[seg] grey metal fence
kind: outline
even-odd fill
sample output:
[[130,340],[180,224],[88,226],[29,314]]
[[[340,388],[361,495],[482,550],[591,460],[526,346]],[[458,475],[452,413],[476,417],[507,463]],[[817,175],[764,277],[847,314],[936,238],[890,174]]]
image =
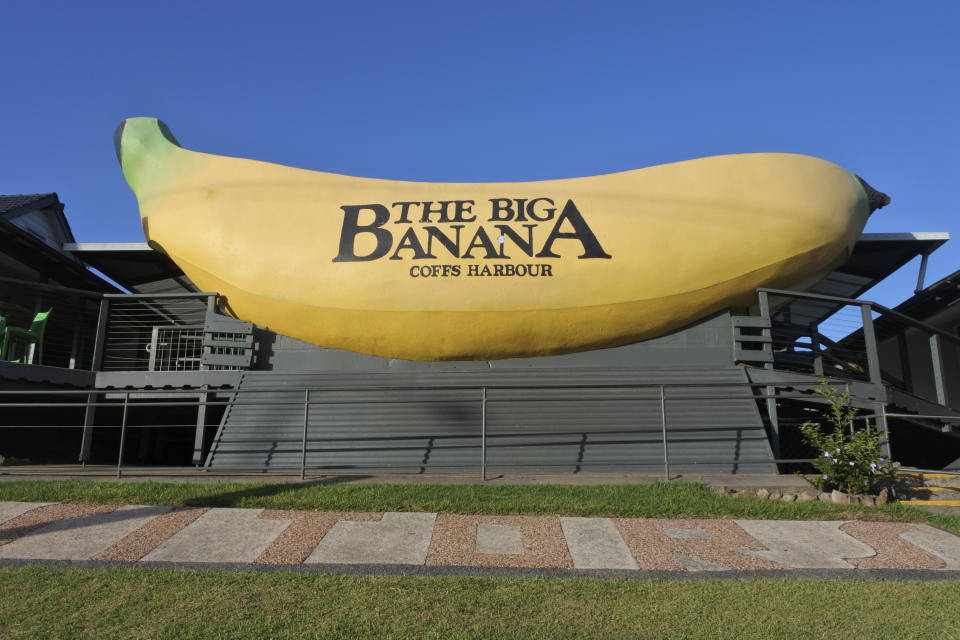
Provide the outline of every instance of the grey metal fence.
[[[221,399],[204,390],[97,390],[90,400],[88,391],[0,391],[0,429],[35,429],[38,445],[43,446],[43,429],[84,428],[82,413],[89,407],[112,408],[117,418],[85,426],[94,432],[119,429],[115,473],[120,478],[125,470],[144,468],[125,462],[129,430],[134,429],[196,428],[198,433],[209,426],[202,421],[187,420],[182,423],[131,421],[131,410],[156,409],[205,412],[214,406],[233,411],[240,407],[257,407],[271,413],[299,416],[299,432],[287,436],[289,452],[296,455],[297,462],[267,470],[298,474],[304,479],[308,472],[329,473],[338,471],[308,464],[308,450],[330,443],[330,433],[310,425],[317,415],[333,413],[338,405],[370,401],[329,396],[329,389],[283,387],[246,392],[240,397],[220,389]],[[693,458],[677,454],[684,441],[685,425],[682,418],[671,415],[671,402],[694,400],[707,403],[729,400],[731,390],[738,389],[741,395],[761,405],[771,398],[763,388],[751,383],[697,384],[675,384],[602,385],[584,385],[550,389],[557,392],[551,401],[580,404],[592,402],[588,398],[576,396],[588,392],[602,392],[594,398],[628,400],[636,403],[638,426],[642,418],[646,426],[633,434],[651,450],[662,452],[645,461],[636,461],[635,468],[639,472],[655,465],[661,467],[665,479],[671,479],[671,465],[692,464],[722,464],[805,463],[813,461],[811,457],[782,458],[702,455]],[[476,471],[484,481],[488,475],[489,420],[491,411],[524,401],[524,396],[546,386],[487,386],[421,387],[384,386],[377,389],[385,403],[403,403],[405,394],[437,393],[434,403],[450,402],[441,394],[453,392],[473,398],[476,419],[472,432],[468,429],[462,447],[473,452]],[[873,412],[863,417],[884,435],[885,447],[889,444],[883,403],[865,403]],[[817,401],[808,389],[777,389],[776,399],[792,398],[804,401]],[[206,472],[195,466],[150,467],[154,469]],[[271,398],[269,402],[258,401],[258,394],[283,392],[284,399]],[[47,467],[45,472],[76,472],[76,467]],[[560,434],[541,429],[537,434],[546,441]],[[250,471],[240,467],[221,470],[225,472]],[[25,418],[42,412],[43,421]],[[617,466],[632,465],[631,460],[618,460]],[[71,410],[71,419],[62,419],[63,412]],[[527,470],[522,462],[515,462],[516,469]],[[657,425],[656,430],[648,428],[651,422]],[[11,416],[20,416],[19,421],[11,420]]]

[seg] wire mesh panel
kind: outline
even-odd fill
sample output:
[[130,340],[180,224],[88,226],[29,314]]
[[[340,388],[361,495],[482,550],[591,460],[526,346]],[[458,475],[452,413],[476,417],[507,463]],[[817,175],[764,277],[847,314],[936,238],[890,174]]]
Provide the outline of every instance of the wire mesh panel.
[[189,371],[200,370],[203,350],[203,325],[170,326],[155,326],[152,330],[150,343],[146,347],[151,355],[148,364],[148,371]]
[[105,335],[102,368],[106,371],[174,371],[199,370],[201,366],[204,321],[207,310],[207,296],[193,296],[177,297],[112,297],[108,299],[109,307],[108,321]]

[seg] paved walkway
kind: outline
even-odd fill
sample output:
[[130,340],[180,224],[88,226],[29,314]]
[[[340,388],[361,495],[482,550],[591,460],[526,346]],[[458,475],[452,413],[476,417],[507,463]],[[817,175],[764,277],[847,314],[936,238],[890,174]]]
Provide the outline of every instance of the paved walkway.
[[227,508],[193,508],[0,502],[0,564],[59,561],[127,563],[142,566],[166,565],[301,569],[305,567],[444,567],[454,573],[472,568],[550,569],[561,575],[579,575],[584,570],[608,570],[619,575],[652,571],[682,574],[709,572],[766,571],[887,569],[938,572],[960,571],[960,537],[926,524],[855,521],[794,521],[601,518],[542,516],[486,516],[421,513],[314,512]]

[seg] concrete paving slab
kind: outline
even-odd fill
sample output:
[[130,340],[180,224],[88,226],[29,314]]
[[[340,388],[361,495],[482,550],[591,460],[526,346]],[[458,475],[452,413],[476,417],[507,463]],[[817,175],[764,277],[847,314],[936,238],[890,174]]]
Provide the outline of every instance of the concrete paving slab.
[[703,559],[675,552],[674,555],[681,563],[686,571],[729,571],[730,568],[720,564],[710,562]]
[[943,569],[954,570],[960,569],[960,537],[928,525],[916,525],[916,530],[903,532],[900,536],[920,548],[943,559],[945,563]]
[[257,519],[263,509],[214,508],[202,515],[142,558],[142,562],[164,561],[181,562],[253,562],[290,524],[293,520],[275,520]]
[[524,552],[521,530],[520,525],[482,524],[477,524],[477,531],[476,552],[483,554],[511,554],[518,555]]
[[5,502],[0,502],[0,524],[6,522],[35,508],[48,505],[54,503],[38,502]]
[[0,547],[0,558],[70,560],[85,560],[112,545],[158,516],[170,510],[170,507],[147,506],[120,506],[114,511],[54,522]]
[[877,554],[874,549],[839,530],[844,521],[799,521],[736,520],[737,524],[766,547],[769,551],[743,550],[744,553],[767,559],[792,568],[855,568],[844,558],[867,558]]
[[570,554],[573,560],[574,568],[579,569],[639,569],[630,551],[613,522],[608,518],[562,517],[560,521]]
[[407,513],[387,512],[379,522],[359,522],[339,521],[330,530],[304,563],[356,564],[402,564],[421,565],[425,563],[436,517],[436,513]]

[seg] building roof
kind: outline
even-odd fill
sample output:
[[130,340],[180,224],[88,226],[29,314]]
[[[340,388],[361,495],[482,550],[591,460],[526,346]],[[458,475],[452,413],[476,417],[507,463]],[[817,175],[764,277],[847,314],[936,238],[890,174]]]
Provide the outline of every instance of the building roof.
[[[949,233],[890,233],[862,234],[846,262],[808,292],[850,299],[857,299],[868,290],[886,278],[915,257],[928,255],[949,240]],[[795,299],[776,312],[781,324],[803,327],[818,325],[841,309],[845,304],[822,300]],[[789,322],[783,323],[784,318],[790,318]]]
[[47,203],[41,203],[42,200],[50,200],[50,204],[60,204],[56,193],[48,193],[46,194],[3,195],[0,195],[0,215],[17,212],[17,210],[29,207],[30,211],[47,205]]
[[62,244],[75,241],[64,213],[63,206],[55,192],[46,194],[0,195],[0,264],[4,275],[26,280],[46,278],[47,282],[72,288],[96,291],[117,291],[114,287],[87,269],[85,265],[75,257],[62,249]]
[[960,269],[920,291],[895,307],[894,310],[905,315],[921,320],[928,318],[947,307],[960,301]]
[[164,254],[151,248],[146,242],[141,243],[74,243],[64,244],[63,249],[72,254],[131,292],[144,294],[198,292],[199,290],[170,258]]

